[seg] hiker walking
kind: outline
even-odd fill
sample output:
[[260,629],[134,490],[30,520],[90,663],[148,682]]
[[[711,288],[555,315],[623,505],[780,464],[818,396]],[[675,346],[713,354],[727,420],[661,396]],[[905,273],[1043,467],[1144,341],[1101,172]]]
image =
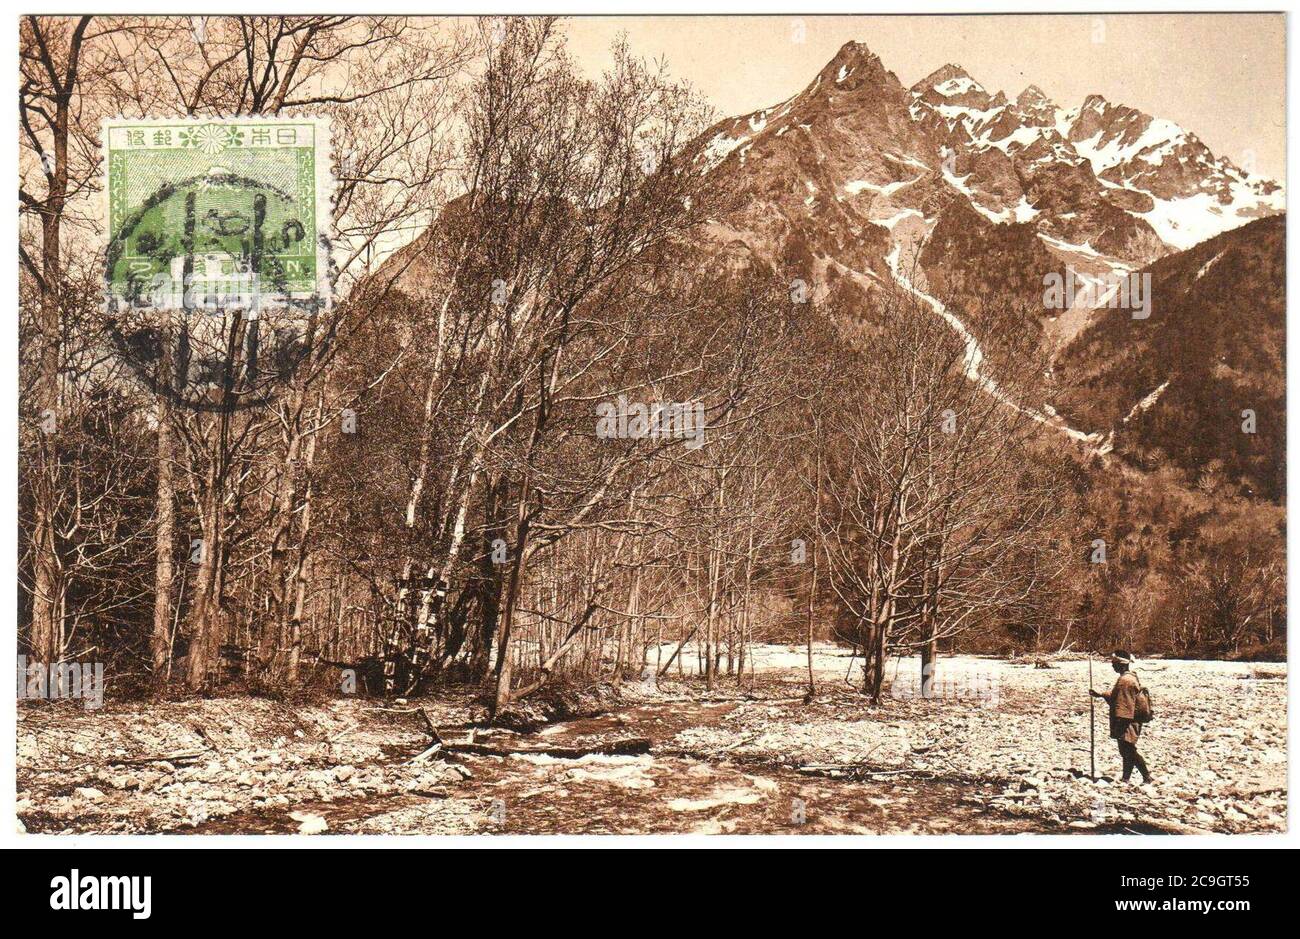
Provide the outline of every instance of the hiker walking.
[[1130,670],[1132,658],[1126,650],[1117,650],[1112,653],[1111,664],[1119,676],[1110,692],[1101,692],[1090,689],[1090,694],[1106,700],[1109,706],[1110,736],[1116,740],[1123,764],[1123,781],[1129,781],[1135,766],[1141,774],[1143,783],[1150,782],[1151,777],[1147,767],[1136,747],[1142,726],[1137,719],[1138,698],[1141,686],[1137,678]]

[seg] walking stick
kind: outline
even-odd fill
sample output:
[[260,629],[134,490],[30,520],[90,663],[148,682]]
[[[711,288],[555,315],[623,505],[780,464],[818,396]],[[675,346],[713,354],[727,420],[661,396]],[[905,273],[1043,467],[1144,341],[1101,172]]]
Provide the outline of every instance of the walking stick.
[[1095,759],[1095,699],[1093,695],[1092,654],[1091,650],[1088,655],[1090,719],[1090,777],[1092,781],[1096,782]]

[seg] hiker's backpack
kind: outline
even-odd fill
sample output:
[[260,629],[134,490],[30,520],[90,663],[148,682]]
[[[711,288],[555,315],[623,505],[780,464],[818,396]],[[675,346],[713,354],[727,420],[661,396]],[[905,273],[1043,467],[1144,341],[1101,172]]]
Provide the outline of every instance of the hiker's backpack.
[[1134,705],[1134,722],[1138,724],[1147,724],[1153,721],[1154,717],[1152,701],[1149,693],[1139,680],[1139,689],[1136,695]]

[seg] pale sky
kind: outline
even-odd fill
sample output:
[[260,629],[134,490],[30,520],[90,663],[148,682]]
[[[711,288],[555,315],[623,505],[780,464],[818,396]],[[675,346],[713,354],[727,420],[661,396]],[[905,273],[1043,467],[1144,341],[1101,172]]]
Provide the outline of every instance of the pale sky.
[[1285,183],[1285,17],[1280,14],[1195,14],[1050,16],[820,16],[578,17],[564,23],[571,53],[585,71],[596,76],[608,62],[609,43],[624,30],[634,53],[647,58],[665,57],[671,74],[689,81],[723,116],[739,115],[780,102],[803,89],[847,40],[864,42],[905,85],[911,85],[946,63],[960,64],[991,93],[1001,90],[1012,98],[1029,84],[1036,84],[1061,107],[1075,107],[1091,92],[1174,122],[1196,134],[1215,154]]

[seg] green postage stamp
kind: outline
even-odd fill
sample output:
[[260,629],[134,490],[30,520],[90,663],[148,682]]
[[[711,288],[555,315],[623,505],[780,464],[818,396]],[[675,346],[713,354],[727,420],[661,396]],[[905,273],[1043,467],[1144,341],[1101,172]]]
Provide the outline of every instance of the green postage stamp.
[[328,120],[317,118],[241,118],[113,119],[103,125],[109,243],[106,262],[106,290],[109,304],[159,309],[257,309],[269,306],[320,309],[330,301],[329,259],[332,182]]

